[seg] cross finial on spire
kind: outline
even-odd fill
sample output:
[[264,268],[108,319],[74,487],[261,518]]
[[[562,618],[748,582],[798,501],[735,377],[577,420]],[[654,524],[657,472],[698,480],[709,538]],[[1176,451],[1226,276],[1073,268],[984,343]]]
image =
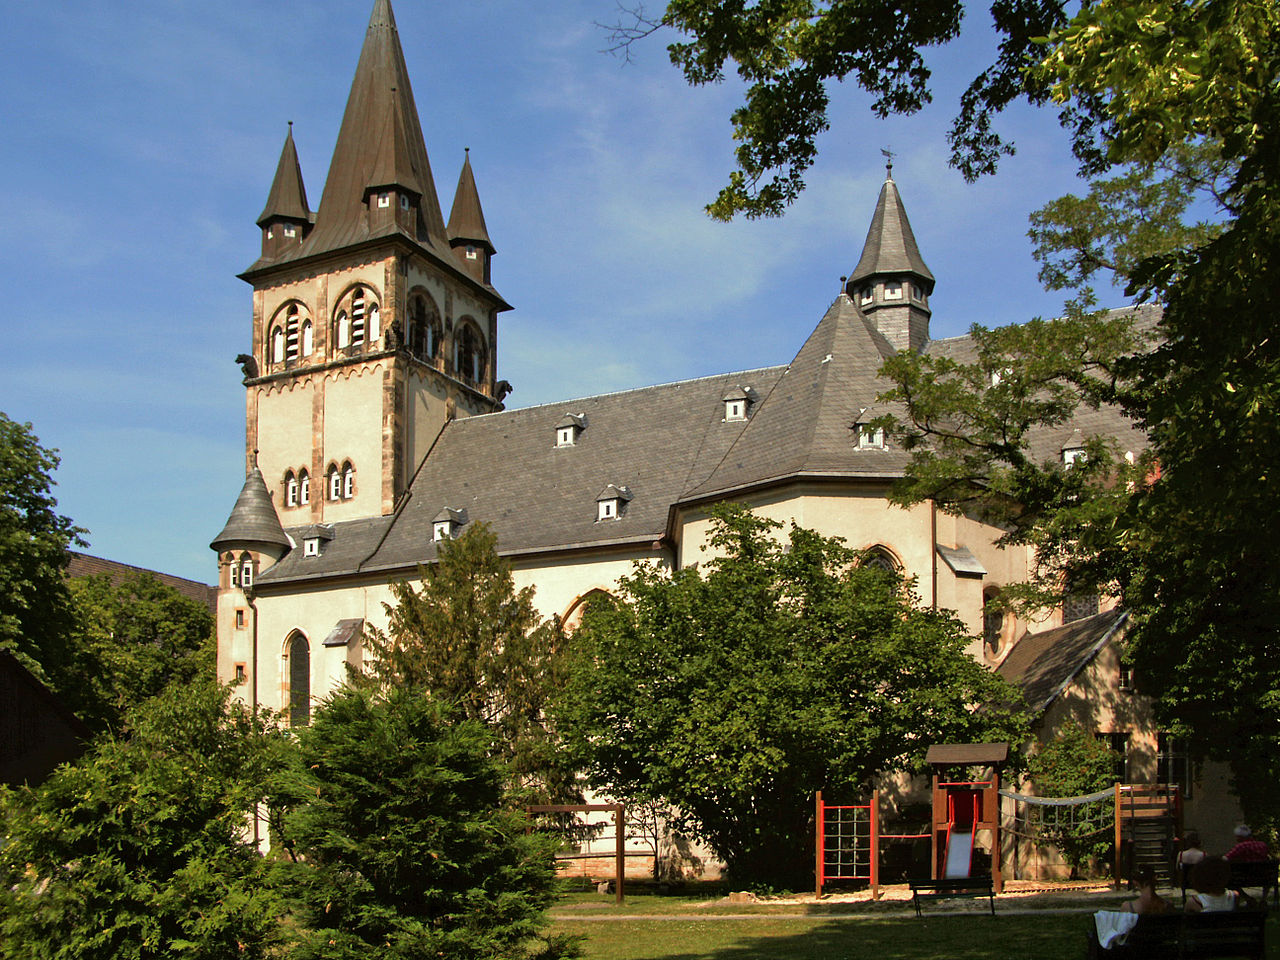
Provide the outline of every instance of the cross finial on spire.
[[893,160],[895,155],[891,149],[882,148],[881,151],[882,155],[886,158],[886,178],[892,180],[892,174]]

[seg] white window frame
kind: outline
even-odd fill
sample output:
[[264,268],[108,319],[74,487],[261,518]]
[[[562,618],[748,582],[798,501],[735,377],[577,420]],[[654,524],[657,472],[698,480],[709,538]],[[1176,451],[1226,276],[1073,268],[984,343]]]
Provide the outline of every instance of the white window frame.
[[319,537],[304,539],[304,557],[312,557],[319,556],[320,552],[319,545]]
[[734,399],[725,401],[726,408],[725,413],[725,419],[727,422],[736,421],[743,421],[747,419],[747,401],[744,399]]
[[598,502],[598,521],[613,520],[617,519],[619,515],[619,500],[615,498],[602,500]]
[[271,330],[271,363],[280,363],[285,359],[286,341],[284,327],[277,325]]
[[285,502],[287,507],[296,507],[299,503],[299,487],[298,480],[291,471],[286,474],[285,483]]
[[378,195],[377,203],[379,208],[390,208],[390,192],[383,192]]
[[253,567],[252,560],[243,560],[241,563],[241,584],[243,588],[247,589],[251,587],[253,583]]
[[354,478],[355,474],[354,467],[348,463],[341,472],[342,482],[342,499],[352,499],[354,494]]
[[573,426],[565,426],[557,428],[556,446],[561,447],[574,446],[576,442],[576,428]]
[[449,521],[439,521],[434,524],[433,535],[433,539],[437,542],[452,539],[452,528],[453,524]]
[[872,429],[869,424],[859,423],[856,427],[858,435],[858,440],[857,444],[859,449],[885,449],[884,432],[882,426]]
[[899,300],[903,299],[903,291],[901,282],[886,282],[884,285],[884,293],[883,295],[885,300]]
[[299,505],[308,505],[310,501],[310,475],[304,468],[298,475],[298,481],[299,495],[298,499]]
[[1086,452],[1084,448],[1067,448],[1062,451],[1062,458],[1064,466],[1069,469],[1077,462],[1083,463],[1087,458]]
[[337,501],[341,499],[342,485],[342,473],[336,466],[328,473],[328,496],[331,501]]

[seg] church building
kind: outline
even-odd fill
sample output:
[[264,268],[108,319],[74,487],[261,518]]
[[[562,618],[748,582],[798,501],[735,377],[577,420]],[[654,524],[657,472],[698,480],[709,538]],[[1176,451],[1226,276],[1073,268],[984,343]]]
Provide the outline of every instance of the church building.
[[[573,624],[591,594],[611,591],[637,560],[677,569],[705,559],[710,507],[725,501],[745,503],[764,516],[834,535],[914,580],[923,603],[955,610],[973,634],[972,656],[1018,683],[1045,717],[1075,715],[1123,751],[1131,780],[1181,779],[1193,798],[1226,790],[1218,781],[1205,784],[1151,724],[1149,707],[1123,688],[1116,645],[1125,615],[1090,597],[1032,623],[987,608],[1003,586],[1026,579],[1034,558],[1025,550],[997,547],[998,529],[924,505],[892,507],[885,496],[910,456],[869,424],[883,412],[877,371],[885,358],[905,349],[971,359],[968,337],[932,340],[929,331],[935,279],[918,247],[891,167],[875,201],[861,253],[850,236],[847,283],[790,357],[766,367],[511,410],[502,404],[510,386],[498,378],[500,316],[511,308],[494,285],[494,253],[469,157],[463,159],[447,221],[440,205],[390,1],[376,0],[319,205],[311,209],[290,130],[258,224],[262,255],[240,275],[253,289],[249,346],[241,358],[246,393],[245,480],[225,527],[210,544],[218,554],[218,676],[241,681],[240,696],[305,725],[315,704],[361,662],[364,626],[385,626],[389,586],[435,560],[437,544],[479,521],[491,526],[520,586],[533,585],[540,610]],[[1146,438],[1105,409],[1039,438],[1036,456],[1068,463],[1091,434],[1108,433],[1136,454]]]

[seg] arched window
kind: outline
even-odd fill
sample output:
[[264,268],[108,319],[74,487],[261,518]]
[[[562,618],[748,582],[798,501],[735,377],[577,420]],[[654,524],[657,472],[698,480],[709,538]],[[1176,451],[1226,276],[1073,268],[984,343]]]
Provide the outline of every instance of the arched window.
[[356,347],[377,340],[381,333],[380,315],[376,295],[372,290],[362,284],[357,284],[349,289],[337,302],[334,324],[334,341],[338,349]]
[[229,568],[229,583],[232,588],[238,587],[240,578],[240,569],[238,561],[233,554],[228,554],[225,559]]
[[329,469],[327,478],[328,494],[330,500],[335,501],[341,499],[343,487],[343,482],[341,473],[336,465],[331,465]]
[[336,334],[336,341],[338,348],[345,348],[351,345],[351,326],[350,319],[344,310],[338,314],[335,324]]
[[409,302],[409,317],[408,344],[411,354],[424,361],[432,361],[438,356],[440,336],[440,315],[435,303],[425,292],[415,291],[411,296]]
[[301,342],[301,356],[308,357],[312,354],[314,347],[314,331],[312,321],[309,318],[302,323]]
[[309,473],[305,468],[299,471],[297,482],[299,491],[299,505],[305,505],[309,504],[310,498],[310,480]]
[[288,639],[286,647],[286,657],[288,661],[289,695],[288,702],[289,726],[308,726],[310,717],[310,665],[309,646],[305,636],[296,632]]
[[298,480],[290,469],[286,473],[284,478],[285,496],[285,504],[289,507],[297,506],[299,502],[299,491]]
[[247,553],[243,553],[239,564],[240,570],[240,583],[241,587],[247,589],[252,586],[254,578],[254,567],[252,557]]
[[998,606],[998,594],[994,591],[989,591],[984,595],[983,616],[983,638],[989,652],[994,655],[999,652],[1002,636],[1005,617],[1005,611]]
[[299,312],[297,304],[292,304],[287,308],[285,328],[285,360],[290,361],[297,361],[299,354]]
[[342,497],[345,499],[351,499],[354,494],[354,484],[355,472],[351,463],[348,461],[343,464],[341,473],[342,483]]
[[895,557],[885,546],[877,545],[864,551],[860,566],[869,567],[876,567],[884,570],[889,573],[896,575],[900,573],[900,566]]
[[465,320],[459,324],[455,361],[458,374],[464,379],[473,383],[482,382],[485,368],[484,346],[478,331],[472,322]]
[[270,340],[271,344],[270,359],[270,363],[279,363],[283,361],[285,357],[285,333],[283,328],[279,326],[275,326],[271,331]]
[[369,307],[367,329],[368,327],[368,341],[371,343],[376,343],[380,336],[380,312],[377,304],[374,304]]
[[593,588],[573,602],[568,609],[562,619],[562,626],[567,635],[574,633],[580,625],[587,608],[591,603],[607,603],[614,600],[613,595],[601,588]]

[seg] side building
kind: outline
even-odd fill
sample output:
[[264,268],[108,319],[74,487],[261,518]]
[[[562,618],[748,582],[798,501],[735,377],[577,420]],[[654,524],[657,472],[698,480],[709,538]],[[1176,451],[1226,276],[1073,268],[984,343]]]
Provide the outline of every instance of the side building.
[[[318,210],[310,210],[290,130],[262,213],[262,256],[240,276],[254,287],[250,347],[241,361],[246,391],[246,479],[228,521],[211,545],[219,557],[218,670],[221,680],[242,680],[244,697],[306,724],[313,704],[361,662],[364,626],[384,627],[389,585],[435,559],[438,543],[478,520],[491,524],[521,586],[533,584],[540,609],[573,624],[590,595],[611,591],[637,560],[677,569],[705,559],[710,508],[726,500],[749,504],[758,514],[839,537],[916,581],[923,603],[955,610],[974,635],[971,655],[1031,690],[1041,656],[1074,680],[1107,649],[1117,697],[1116,619],[1096,597],[1084,597],[1034,623],[996,612],[991,602],[1005,586],[1027,579],[1034,558],[1025,549],[998,546],[999,530],[970,518],[945,515],[926,503],[902,510],[886,498],[910,457],[869,425],[881,414],[879,369],[884,359],[906,349],[965,358],[975,350],[968,337],[932,341],[929,335],[934,278],[921,255],[890,167],[876,202],[862,250],[845,286],[786,364],[511,410],[502,407],[508,385],[497,379],[499,315],[510,308],[492,285],[489,237],[469,157],[464,158],[448,222],[442,215],[390,1],[376,0]],[[1036,456],[1069,462],[1090,435],[1107,433],[1136,455],[1147,440],[1115,413],[1101,410],[1037,438]],[[1149,712],[1106,709],[1087,718],[1101,736],[1151,740]],[[1144,747],[1131,769],[1132,776],[1154,781],[1160,760]]]

